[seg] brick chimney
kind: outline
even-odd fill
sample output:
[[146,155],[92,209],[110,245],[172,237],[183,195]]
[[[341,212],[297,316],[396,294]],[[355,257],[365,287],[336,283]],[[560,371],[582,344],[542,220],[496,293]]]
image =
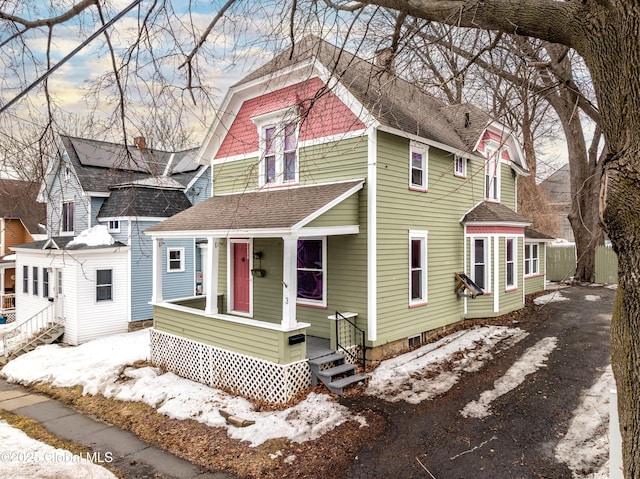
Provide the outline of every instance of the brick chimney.
[[146,149],[146,140],[144,136],[139,136],[134,138],[134,145],[141,151],[145,151]]

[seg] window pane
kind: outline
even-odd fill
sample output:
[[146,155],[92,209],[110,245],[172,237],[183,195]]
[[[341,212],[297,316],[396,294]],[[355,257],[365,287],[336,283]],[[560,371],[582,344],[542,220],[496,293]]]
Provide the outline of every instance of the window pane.
[[323,275],[322,271],[310,271],[298,270],[297,276],[298,288],[297,297],[312,300],[323,300]]
[[96,299],[97,301],[112,300],[112,270],[97,270],[96,278],[97,278]]
[[293,152],[285,153],[284,157],[285,159],[284,180],[287,181],[295,180],[296,164],[296,155],[295,151]]
[[275,156],[266,156],[265,159],[265,183],[271,183],[275,182],[276,176],[276,160]]
[[423,186],[423,171],[419,169],[412,168],[412,177],[411,181],[413,185],[416,185]]
[[476,264],[474,267],[474,281],[480,288],[485,289],[485,268],[484,264]]
[[298,268],[322,270],[323,266],[322,249],[322,240],[299,240],[297,248],[297,266]]
[[525,275],[531,274],[531,269],[530,271],[531,265],[531,261],[528,259],[526,259],[524,265],[525,272],[524,270]]
[[285,130],[284,151],[290,151],[296,149],[296,140],[295,136],[296,130],[296,123],[290,123],[285,126]]
[[484,264],[484,240],[476,240],[475,239],[474,244],[475,252],[474,250],[475,263],[478,264]]
[[274,143],[275,137],[275,127],[269,127],[264,130],[265,142],[265,153],[266,155],[275,153],[275,147]]
[[422,268],[421,249],[421,245],[422,241],[418,239],[411,239],[411,269]]
[[98,285],[111,284],[112,274],[112,270],[98,270],[97,273],[97,281]]
[[510,286],[514,285],[514,264],[512,263],[508,263],[507,265],[506,272],[506,276],[507,286]]
[[507,261],[513,261],[514,254],[514,247],[513,249],[514,244],[513,239],[507,239],[506,244],[506,249],[507,247],[506,253]]
[[419,269],[411,271],[411,299],[422,299],[422,270]]

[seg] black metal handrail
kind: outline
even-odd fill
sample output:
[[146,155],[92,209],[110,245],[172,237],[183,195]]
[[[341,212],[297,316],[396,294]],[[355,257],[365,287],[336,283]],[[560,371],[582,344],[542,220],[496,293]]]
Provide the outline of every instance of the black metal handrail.
[[[336,311],[335,315],[336,339],[336,349],[343,351],[354,360],[362,364],[363,370],[365,367],[365,361],[366,357],[365,350],[365,331],[360,328],[353,322],[346,317],[341,313]],[[362,355],[358,356],[358,351]],[[354,346],[356,346],[354,354]]]

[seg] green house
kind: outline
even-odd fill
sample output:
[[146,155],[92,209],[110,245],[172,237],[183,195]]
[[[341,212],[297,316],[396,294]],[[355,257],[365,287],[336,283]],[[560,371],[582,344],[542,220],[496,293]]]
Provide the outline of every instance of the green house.
[[[144,231],[153,238],[156,265],[153,284],[154,326],[152,333],[152,360],[186,377],[272,401],[285,401],[311,381],[307,358],[337,349],[366,351],[367,359],[373,361],[427,340],[430,332],[469,318],[497,316],[523,307],[525,294],[544,287],[544,238],[526,238],[525,229],[531,222],[516,212],[517,177],[529,174],[520,146],[511,131],[471,105],[447,105],[368,61],[310,36],[231,87],[200,151],[200,162],[213,166],[213,197]],[[197,238],[203,257],[203,295],[168,301],[162,299],[161,250],[163,241],[175,238]]]

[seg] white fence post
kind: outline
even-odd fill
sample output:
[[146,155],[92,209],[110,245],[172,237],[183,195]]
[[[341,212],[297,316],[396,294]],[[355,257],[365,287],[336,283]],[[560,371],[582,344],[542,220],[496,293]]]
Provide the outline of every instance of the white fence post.
[[609,433],[610,455],[610,479],[623,479],[622,460],[622,443],[619,425],[617,403],[617,391],[613,388],[610,392],[610,429]]

